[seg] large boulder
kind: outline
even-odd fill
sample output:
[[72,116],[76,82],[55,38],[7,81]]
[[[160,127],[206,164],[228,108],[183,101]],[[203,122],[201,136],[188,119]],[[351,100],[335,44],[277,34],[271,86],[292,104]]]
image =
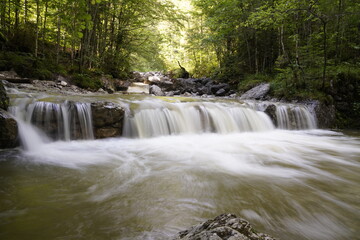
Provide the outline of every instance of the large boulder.
[[17,147],[19,145],[18,136],[18,128],[16,120],[9,115],[9,113],[4,110],[0,109],[0,149]]
[[92,112],[92,117],[94,130],[94,134],[96,139],[102,138],[117,137],[122,135],[123,121],[125,113],[124,109],[119,105],[109,102],[97,102],[91,104]]
[[223,214],[215,218],[199,224],[179,233],[174,239],[178,240],[182,239],[183,240],[226,240],[224,239],[233,240],[276,240],[273,238],[268,235],[261,233],[257,233],[250,224],[250,223],[243,219],[239,218],[232,214]]
[[155,85],[151,85],[150,88],[150,94],[154,94],[156,96],[163,96],[165,95],[159,86]]
[[328,128],[332,128],[335,126],[336,118],[336,109],[334,105],[328,105],[324,103],[322,103],[318,101],[311,102],[313,103],[308,104],[308,108],[313,112],[315,113],[317,120],[318,128],[323,128],[321,129]]
[[1,80],[0,81],[0,109],[2,109],[7,110],[9,103],[9,98],[7,96],[6,91]]
[[241,99],[252,99],[259,100],[264,99],[270,90],[270,84],[268,83],[263,83],[251,89],[243,94],[240,98]]

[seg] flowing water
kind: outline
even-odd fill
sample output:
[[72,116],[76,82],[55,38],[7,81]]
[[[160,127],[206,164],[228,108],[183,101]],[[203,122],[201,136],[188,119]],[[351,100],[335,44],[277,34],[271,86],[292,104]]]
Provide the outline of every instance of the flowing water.
[[[112,99],[129,106],[123,137],[100,140],[91,140],[91,113],[85,100],[81,103],[38,101],[13,100],[18,107],[12,109],[17,116],[23,141],[27,142],[26,149],[0,150],[0,239],[169,239],[178,232],[207,219],[227,212],[236,214],[250,221],[258,231],[265,232],[281,239],[337,240],[360,239],[360,136],[357,131],[349,134],[316,129],[316,121],[303,106],[278,106],[275,114],[280,117],[276,128],[262,111],[258,111],[263,103],[240,103],[232,101],[165,101],[157,99]],[[81,128],[80,140],[71,140],[71,128],[75,125]],[[291,114],[283,108],[296,109]],[[285,118],[293,118],[295,123],[290,123]],[[52,129],[50,135],[43,129]],[[55,131],[59,137],[51,138]],[[57,124],[48,127],[49,121]]]

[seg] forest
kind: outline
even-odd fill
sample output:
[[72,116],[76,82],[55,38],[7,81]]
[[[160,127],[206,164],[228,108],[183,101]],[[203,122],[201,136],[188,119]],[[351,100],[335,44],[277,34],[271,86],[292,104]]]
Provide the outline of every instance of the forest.
[[[1,0],[0,9],[0,70],[13,69],[22,76],[43,79],[50,79],[59,74],[76,78],[86,82],[85,86],[96,89],[100,83],[96,81],[96,76],[107,75],[113,78],[127,78],[131,71],[176,71],[178,61],[189,70],[192,77],[211,77],[220,81],[230,83],[240,91],[245,90],[259,82],[271,82],[273,91],[276,96],[291,98],[320,98],[328,102],[332,101],[330,95],[340,86],[346,85],[358,89],[360,72],[360,5],[359,1],[341,0],[190,0],[185,1],[171,0]],[[359,89],[354,93],[359,96]]]

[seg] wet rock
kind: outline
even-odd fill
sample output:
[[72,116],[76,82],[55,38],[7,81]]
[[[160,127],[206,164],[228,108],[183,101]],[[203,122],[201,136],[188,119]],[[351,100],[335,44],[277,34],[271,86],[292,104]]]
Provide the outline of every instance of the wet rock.
[[19,146],[18,135],[18,128],[16,120],[11,117],[5,110],[0,109],[0,149],[9,148],[11,148]]
[[122,132],[123,122],[125,111],[121,106],[114,103],[108,102],[97,102],[91,104],[92,116],[94,131],[95,138],[103,138],[116,137],[121,136]]
[[323,129],[326,128],[330,128],[334,127],[336,120],[336,109],[334,105],[328,105],[324,103],[322,103],[318,101],[313,101],[307,105],[310,111],[311,111],[316,115],[318,127]]
[[156,96],[163,96],[165,95],[159,86],[155,85],[151,85],[150,88],[150,94],[154,94]]
[[270,84],[266,83],[263,83],[251,89],[243,94],[240,98],[241,99],[252,99],[259,100],[264,99],[270,90]]
[[257,233],[250,224],[250,223],[243,219],[239,218],[232,214],[223,214],[215,218],[199,224],[179,233],[173,240],[181,240],[179,239],[188,240],[226,240],[224,239],[233,240],[276,240],[270,236],[266,234],[261,233]]
[[268,105],[264,111],[270,118],[275,126],[277,126],[277,121],[276,110],[276,106],[273,104],[269,105]]
[[9,103],[9,99],[6,92],[5,87],[4,87],[2,82],[0,79],[0,109],[2,109],[7,110]]

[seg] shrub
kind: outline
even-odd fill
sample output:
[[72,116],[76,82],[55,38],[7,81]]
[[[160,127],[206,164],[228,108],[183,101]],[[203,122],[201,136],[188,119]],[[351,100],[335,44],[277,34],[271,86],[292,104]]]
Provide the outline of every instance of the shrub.
[[82,88],[87,89],[94,90],[92,91],[97,90],[102,87],[102,83],[99,78],[93,77],[88,76],[90,75],[84,74],[75,74],[72,78],[72,82],[76,85]]

